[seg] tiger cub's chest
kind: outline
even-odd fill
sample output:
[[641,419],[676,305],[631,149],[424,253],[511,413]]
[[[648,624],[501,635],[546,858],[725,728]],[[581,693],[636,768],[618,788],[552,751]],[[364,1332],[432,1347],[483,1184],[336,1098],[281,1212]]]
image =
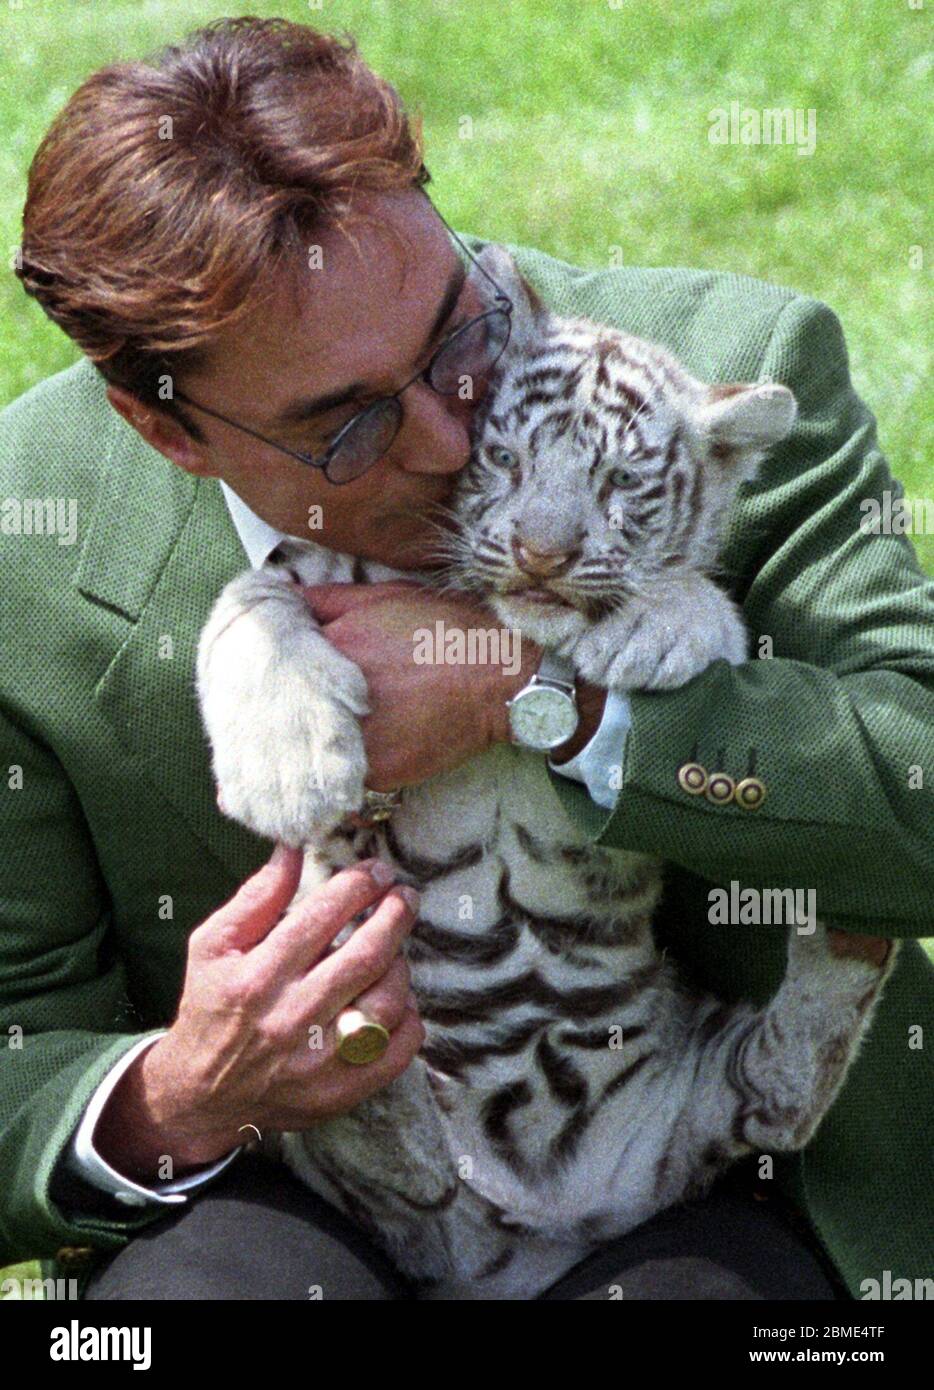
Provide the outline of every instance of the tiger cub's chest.
[[649,856],[596,847],[568,818],[550,780],[543,757],[499,745],[464,765],[406,791],[402,805],[389,822],[373,830],[364,852],[384,855],[421,893],[421,918],[437,927],[488,943],[476,953],[499,957],[491,940],[526,922],[537,924],[539,938],[553,954],[569,956],[586,946],[618,944],[620,923],[650,914],[661,888],[658,862]]
[[479,1058],[491,1042],[497,1055],[519,1057],[551,1024],[601,1018],[621,997],[621,988],[655,956],[649,924],[660,890],[659,866],[651,858],[593,847],[565,815],[541,760],[509,748],[498,748],[462,768],[410,790],[392,820],[372,832],[363,852],[380,854],[421,891],[419,918],[405,949],[430,1044],[455,1039],[462,1056],[469,1050]]

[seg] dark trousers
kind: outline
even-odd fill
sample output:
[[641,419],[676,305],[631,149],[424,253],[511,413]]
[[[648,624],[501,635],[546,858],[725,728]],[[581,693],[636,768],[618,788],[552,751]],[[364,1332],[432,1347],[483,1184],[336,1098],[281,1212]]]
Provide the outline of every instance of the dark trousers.
[[[180,1210],[148,1227],[121,1250],[103,1259],[89,1278],[83,1295],[86,1300],[204,1300],[413,1299],[419,1294],[354,1224],[307,1189],[286,1170],[246,1154],[206,1190]],[[757,1200],[747,1184],[728,1178],[703,1199],[663,1213],[641,1228],[598,1249],[541,1297],[561,1300],[774,1299],[824,1300],[848,1297],[798,1221],[773,1200]]]

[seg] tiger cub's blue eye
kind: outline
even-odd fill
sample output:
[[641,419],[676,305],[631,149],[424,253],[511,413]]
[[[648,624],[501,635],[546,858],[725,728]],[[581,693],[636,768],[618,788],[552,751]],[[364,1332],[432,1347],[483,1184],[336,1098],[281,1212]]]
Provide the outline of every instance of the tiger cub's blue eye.
[[517,464],[517,458],[515,453],[503,447],[494,447],[491,451],[493,461],[503,467],[511,468]]
[[618,488],[625,488],[630,487],[635,483],[636,479],[635,474],[626,469],[613,469],[609,475],[612,486]]

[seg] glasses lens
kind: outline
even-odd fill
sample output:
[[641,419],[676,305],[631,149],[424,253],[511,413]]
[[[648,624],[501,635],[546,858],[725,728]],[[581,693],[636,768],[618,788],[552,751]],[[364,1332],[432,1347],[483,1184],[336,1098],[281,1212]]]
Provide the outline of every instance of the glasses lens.
[[346,483],[360,476],[382,457],[392,444],[401,423],[402,409],[397,399],[386,399],[369,407],[351,421],[332,447],[325,471],[326,478],[333,483]]
[[501,309],[490,311],[457,331],[439,351],[432,363],[429,378],[431,386],[441,394],[454,394],[462,389],[465,379],[480,378],[487,374],[503,352],[509,339],[511,323],[509,313]]

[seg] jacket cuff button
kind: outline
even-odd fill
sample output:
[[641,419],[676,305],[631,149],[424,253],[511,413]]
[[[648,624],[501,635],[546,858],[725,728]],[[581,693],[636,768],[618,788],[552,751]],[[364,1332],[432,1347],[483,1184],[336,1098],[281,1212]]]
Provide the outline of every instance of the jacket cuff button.
[[733,799],[735,787],[734,780],[727,774],[720,772],[716,772],[710,775],[705,794],[707,799],[716,804],[725,804]]
[[707,788],[708,780],[707,770],[697,762],[688,762],[680,767],[677,774],[678,783],[682,790],[691,795],[703,794]]
[[736,785],[734,796],[736,803],[742,808],[747,810],[758,809],[765,798],[766,790],[764,783],[757,777],[746,777]]

